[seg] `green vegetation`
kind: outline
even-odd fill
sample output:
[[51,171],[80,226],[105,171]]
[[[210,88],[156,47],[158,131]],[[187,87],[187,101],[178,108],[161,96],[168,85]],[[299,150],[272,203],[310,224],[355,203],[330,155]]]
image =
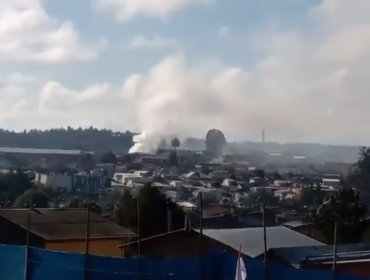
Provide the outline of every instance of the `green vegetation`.
[[37,189],[28,189],[16,199],[14,206],[17,208],[28,208],[32,207],[41,208],[48,208],[49,206],[50,199],[47,195],[46,193],[41,190]]
[[212,157],[216,157],[221,156],[226,145],[226,139],[223,133],[219,130],[215,129],[212,129],[207,132],[205,141],[206,149],[207,153]]
[[[359,152],[359,159],[357,163],[353,165],[350,171],[347,179],[350,186],[355,188],[360,191],[363,197],[367,199],[370,197],[370,148],[362,147]],[[370,201],[366,201],[367,203]]]
[[34,184],[32,182],[30,177],[26,174],[19,170],[19,171],[8,173],[9,174],[0,175],[0,202],[3,207],[12,206],[17,197],[25,192],[26,190],[34,188]]
[[99,160],[100,163],[115,163],[117,162],[117,158],[116,158],[115,154],[110,151],[108,151],[101,155],[101,156]]
[[[140,190],[139,194],[140,216],[141,221],[140,224],[141,233],[142,237],[152,236],[153,235],[162,233],[167,231],[167,212],[170,208],[172,215],[172,230],[184,227],[184,213],[176,204],[168,200],[155,188],[148,184]],[[129,192],[125,192],[121,198],[116,215],[119,223],[134,230],[137,230],[137,198],[134,198]]]
[[257,209],[259,209],[261,204],[262,203],[269,206],[275,206],[279,205],[280,200],[279,197],[275,196],[273,192],[264,190],[258,190],[255,192],[251,192],[245,202],[245,206],[250,207]]
[[133,144],[133,133],[128,131],[124,132],[116,132],[106,129],[100,130],[92,127],[85,129],[79,128],[75,129],[68,127],[64,128],[45,130],[36,130],[36,129],[20,132],[16,132],[5,130],[0,130],[0,146],[5,147],[47,148],[58,149],[76,149],[100,152],[104,152],[107,150],[123,153],[128,151]]
[[368,221],[366,220],[367,206],[360,202],[360,194],[352,189],[344,189],[333,196],[317,210],[311,215],[311,221],[328,243],[333,243],[334,235],[335,222],[339,223],[338,224],[337,237],[338,243],[352,243],[359,242],[368,227]]

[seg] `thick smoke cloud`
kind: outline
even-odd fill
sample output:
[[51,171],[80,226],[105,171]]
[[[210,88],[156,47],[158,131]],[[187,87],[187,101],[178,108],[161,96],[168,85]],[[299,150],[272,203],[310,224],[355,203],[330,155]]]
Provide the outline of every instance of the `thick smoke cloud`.
[[[4,96],[0,118],[4,123],[39,124],[50,126],[61,125],[95,125],[144,132],[137,138],[138,143],[132,151],[152,152],[162,138],[169,138],[175,135],[181,138],[190,136],[203,137],[210,128],[220,128],[230,140],[259,140],[262,128],[267,131],[267,140],[353,144],[368,145],[370,137],[367,121],[370,117],[370,83],[368,77],[370,70],[370,19],[365,11],[370,10],[370,0],[357,0],[355,5],[349,0],[324,0],[320,5],[307,11],[306,25],[304,29],[271,28],[264,30],[256,30],[255,35],[249,36],[245,48],[245,53],[259,53],[254,62],[242,67],[236,67],[216,59],[191,62],[185,53],[177,53],[167,56],[147,71],[130,76],[119,85],[97,83],[81,89],[71,89],[57,82],[45,81],[38,86],[30,86],[23,81],[9,79],[0,83],[0,93]],[[40,93],[37,101],[31,99],[30,90]]]
[[160,139],[170,132],[182,137],[190,135],[203,135],[208,128],[216,127],[224,131],[226,135],[234,139],[255,138],[264,127],[273,139],[279,141],[305,141],[367,144],[370,134],[365,128],[370,100],[368,79],[370,51],[370,19],[357,9],[370,9],[370,1],[359,1],[354,5],[345,0],[325,0],[318,6],[309,10],[307,14],[310,30],[309,34],[282,30],[267,30],[257,33],[249,39],[249,46],[260,52],[262,58],[248,69],[235,68],[215,63],[218,67],[192,67],[187,64],[183,55],[177,55],[167,58],[144,75],[131,77],[125,83],[124,92],[135,105],[139,127],[146,133],[137,138],[138,142],[132,151],[150,151]]

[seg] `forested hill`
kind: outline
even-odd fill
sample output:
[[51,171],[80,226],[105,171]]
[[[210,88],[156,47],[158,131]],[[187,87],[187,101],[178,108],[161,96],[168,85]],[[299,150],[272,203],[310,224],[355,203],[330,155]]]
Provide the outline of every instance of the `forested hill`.
[[69,128],[64,128],[45,130],[32,130],[21,132],[16,132],[0,129],[0,147],[40,148],[59,149],[75,149],[99,152],[110,151],[118,153],[124,153],[128,151],[133,144],[133,133],[128,131],[124,132],[117,132],[105,129],[101,130],[94,128],[83,129],[81,128],[75,129],[68,127]]

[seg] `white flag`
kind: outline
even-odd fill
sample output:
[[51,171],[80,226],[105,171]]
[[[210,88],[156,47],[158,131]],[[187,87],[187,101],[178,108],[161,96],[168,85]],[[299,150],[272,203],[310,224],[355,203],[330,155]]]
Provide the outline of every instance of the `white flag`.
[[240,249],[237,262],[236,273],[235,280],[246,280],[247,276],[247,273],[245,265],[243,259],[241,255],[241,247]]

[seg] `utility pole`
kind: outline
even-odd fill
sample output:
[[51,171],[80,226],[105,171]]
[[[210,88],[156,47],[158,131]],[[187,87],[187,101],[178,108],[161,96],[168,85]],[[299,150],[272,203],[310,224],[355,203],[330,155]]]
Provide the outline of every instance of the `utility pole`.
[[262,219],[263,232],[264,244],[264,279],[267,280],[267,240],[266,225],[266,221],[265,204],[263,203],[261,203]]
[[86,232],[85,239],[85,254],[88,255],[89,255],[89,247],[90,231],[90,212],[89,205],[86,209],[86,221],[85,225],[86,227],[85,234]]
[[204,260],[204,253],[203,234],[203,194],[201,191],[199,194],[200,218],[199,216],[199,238],[201,265],[201,279],[203,280],[205,279]]
[[137,236],[138,240],[137,244],[138,246],[138,256],[141,257],[141,228],[140,211],[140,201],[139,192],[137,195]]
[[24,280],[27,280],[28,278],[28,262],[29,254],[30,236],[30,210],[27,209],[26,228],[26,240],[25,257],[24,274]]
[[337,237],[338,223],[336,220],[334,227],[334,236],[333,253],[333,264],[332,268],[333,272],[333,280],[337,279],[336,278],[336,271],[337,255]]
[[26,222],[26,243],[25,256],[24,275],[24,280],[27,280],[28,278],[28,266],[29,252],[29,248],[31,244],[31,237],[30,233],[31,225],[31,211],[36,213],[40,215],[42,215],[42,213],[36,209],[32,207],[32,204],[30,204],[30,208],[25,211],[27,211]]
[[172,212],[170,208],[170,202],[171,201],[167,200],[167,231],[170,232],[172,231]]
[[85,254],[84,273],[84,279],[87,280],[89,279],[88,275],[89,265],[89,251],[90,251],[89,247],[90,233],[90,210],[88,205],[86,209],[85,226]]

